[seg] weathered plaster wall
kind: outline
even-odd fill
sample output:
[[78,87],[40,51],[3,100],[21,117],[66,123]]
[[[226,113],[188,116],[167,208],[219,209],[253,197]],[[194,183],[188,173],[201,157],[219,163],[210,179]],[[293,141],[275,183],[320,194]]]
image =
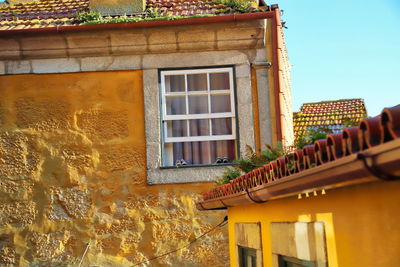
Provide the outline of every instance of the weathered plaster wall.
[[[110,72],[84,72],[78,73],[6,75],[0,77],[0,265],[33,266],[77,266],[89,242],[89,249],[82,266],[129,266],[183,245],[222,220],[224,212],[199,213],[193,205],[199,193],[209,190],[212,185],[208,183],[173,186],[166,185],[150,186],[146,185],[146,157],[142,71],[114,71]],[[153,262],[146,266],[227,266],[227,244],[223,229],[218,229],[189,248]]]
[[281,85],[279,97],[280,97],[281,115],[283,144],[287,146],[293,146],[294,142],[293,117],[293,112],[292,95],[290,74],[291,68],[289,61],[287,49],[282,28],[278,28],[278,59],[280,63],[279,75],[280,85]]

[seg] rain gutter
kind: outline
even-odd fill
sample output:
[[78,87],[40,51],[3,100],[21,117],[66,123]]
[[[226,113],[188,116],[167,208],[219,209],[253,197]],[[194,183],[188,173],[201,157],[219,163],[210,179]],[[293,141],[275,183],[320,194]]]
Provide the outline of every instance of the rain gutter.
[[83,25],[63,26],[24,29],[6,30],[0,31],[0,36],[5,36],[35,33],[58,33],[79,32],[86,31],[109,30],[117,30],[139,28],[167,26],[190,25],[210,23],[226,22],[241,21],[263,19],[269,19],[275,17],[275,11],[268,11],[267,12],[263,12],[239,14],[235,14],[223,15],[208,17],[187,18],[172,20],[160,20],[137,22],[106,24]]
[[242,192],[223,197],[203,201],[196,204],[199,210],[208,210],[225,209],[229,207],[255,203],[262,203],[273,200],[295,196],[302,193],[311,193],[315,191],[345,187],[352,185],[361,184],[369,182],[399,179],[400,169],[400,139],[397,139],[371,148],[324,164],[274,181],[263,185],[242,191]]

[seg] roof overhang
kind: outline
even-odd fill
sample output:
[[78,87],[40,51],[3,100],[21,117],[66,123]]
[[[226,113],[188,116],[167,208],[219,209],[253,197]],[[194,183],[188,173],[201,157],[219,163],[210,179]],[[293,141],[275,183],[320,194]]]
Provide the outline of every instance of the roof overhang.
[[275,18],[275,11],[265,11],[267,12],[262,12],[238,14],[221,15],[217,16],[203,17],[187,18],[171,20],[160,20],[137,22],[107,24],[82,25],[60,26],[52,27],[6,30],[0,31],[0,36],[4,36],[21,35],[39,33],[56,33],[79,32],[87,31],[110,30],[117,30],[138,28],[153,27],[188,25],[203,24],[207,23],[230,22],[252,20]]
[[377,181],[388,180],[399,178],[400,172],[400,139],[396,139],[368,149],[316,167],[256,187],[244,190],[238,193],[202,201],[195,204],[199,210],[214,210],[254,203],[262,203],[273,200],[295,196],[302,193],[311,193],[319,190],[337,188]]

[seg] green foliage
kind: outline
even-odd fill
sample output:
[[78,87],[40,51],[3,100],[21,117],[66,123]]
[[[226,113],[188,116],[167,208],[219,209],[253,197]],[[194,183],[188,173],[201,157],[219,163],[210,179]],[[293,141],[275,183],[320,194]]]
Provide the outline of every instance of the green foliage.
[[317,129],[312,129],[308,130],[298,138],[296,143],[295,146],[299,149],[303,148],[305,145],[309,145],[313,144],[316,140],[323,139],[324,139],[328,136],[327,135],[333,133],[331,132],[333,131],[326,127],[323,127],[316,130]]
[[241,13],[245,13],[250,11],[251,6],[251,2],[250,1],[240,0],[222,0],[221,3]]
[[242,173],[238,168],[234,167],[227,167],[222,175],[221,179],[220,179],[216,181],[217,185],[220,185],[228,183],[232,180],[240,176]]
[[276,147],[272,147],[266,144],[266,149],[260,153],[256,153],[250,146],[246,146],[246,152],[244,156],[235,161],[236,165],[232,167],[227,168],[220,178],[217,182],[219,185],[228,183],[232,180],[240,176],[245,173],[249,172],[266,164],[270,162],[286,155],[287,153],[283,147],[281,142]]
[[358,125],[358,121],[357,120],[353,120],[349,118],[345,118],[343,121],[343,124],[345,128],[349,127],[356,126]]
[[157,12],[149,11],[145,14],[141,16],[128,16],[124,15],[124,16],[113,17],[109,16],[107,17],[103,17],[98,13],[92,12],[86,12],[78,13],[77,19],[80,23],[82,25],[105,24],[123,23],[134,22],[152,21],[159,20],[174,20],[187,18],[206,17],[215,16],[215,14],[201,14],[190,16],[162,16]]
[[102,20],[103,19],[102,15],[98,12],[93,11],[89,11],[87,12],[78,12],[77,15],[77,20],[81,22],[96,21]]

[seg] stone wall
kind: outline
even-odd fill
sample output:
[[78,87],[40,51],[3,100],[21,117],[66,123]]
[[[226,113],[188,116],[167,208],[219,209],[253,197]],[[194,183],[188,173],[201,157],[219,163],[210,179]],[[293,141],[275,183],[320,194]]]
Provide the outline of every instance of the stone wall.
[[[83,261],[83,266],[128,266],[164,253],[184,245],[222,220],[225,212],[198,212],[192,202],[199,198],[199,193],[210,190],[212,183],[196,183],[177,186],[166,185],[148,186],[146,182],[146,157],[142,71],[110,71],[55,74],[0,75],[0,265],[31,266],[77,266],[88,244],[88,252]],[[180,251],[141,266],[228,266],[227,245],[225,229],[220,228],[191,246]]]
[[[164,253],[186,244],[221,221],[226,212],[198,212],[193,204],[199,197],[199,193],[211,190],[213,181],[223,171],[223,167],[160,169],[161,148],[159,122],[159,99],[158,72],[160,68],[231,66],[235,68],[238,111],[239,141],[242,152],[246,145],[254,146],[254,129],[251,90],[250,64],[265,60],[265,20],[239,22],[184,26],[144,28],[109,31],[96,31],[8,36],[0,38],[0,151],[0,265],[41,266],[77,266],[89,242],[89,250],[83,262],[83,266],[128,266]],[[229,266],[226,229],[221,228],[213,232],[191,246],[171,255],[140,266]],[[258,83],[263,139],[268,143],[271,139],[268,78],[266,73],[260,73]]]
[[278,28],[278,57],[280,69],[279,70],[279,76],[281,88],[280,89],[281,116],[283,144],[289,147],[293,146],[294,142],[293,117],[292,91],[291,86],[291,80],[290,76],[291,66],[289,62],[288,53],[284,36],[283,28]]

